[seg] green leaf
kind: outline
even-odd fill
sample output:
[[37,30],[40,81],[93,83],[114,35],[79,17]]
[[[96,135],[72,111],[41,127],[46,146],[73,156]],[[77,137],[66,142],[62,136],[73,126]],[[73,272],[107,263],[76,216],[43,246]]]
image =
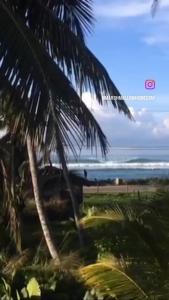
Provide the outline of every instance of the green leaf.
[[165,220],[160,216],[152,209],[152,204],[149,208],[148,204],[141,203],[138,207],[137,204],[133,205],[128,204],[122,205],[115,203],[105,212],[95,211],[82,219],[81,222],[85,228],[89,228],[102,225],[108,223],[112,223],[112,229],[114,224],[118,224],[120,233],[120,228],[128,231],[131,240],[136,239],[141,242],[146,251],[148,250],[149,256],[156,260],[160,266],[161,269],[166,270],[168,266],[168,255],[166,252],[166,246],[169,242],[168,235],[168,220]]
[[9,293],[7,294],[11,294],[11,287],[3,277],[2,279],[5,289],[5,291]]
[[21,293],[22,297],[25,299],[29,298],[28,297],[28,292],[26,288],[24,288],[26,287],[22,288]]
[[18,291],[16,291],[16,294],[17,300],[21,300],[21,298]]
[[32,277],[34,278],[31,278],[27,285],[27,289],[29,297],[29,298],[33,297],[37,296],[35,297],[39,297],[41,296],[41,292],[40,287],[36,279],[37,278]]
[[112,222],[121,222],[125,221],[125,217],[124,216],[120,211],[116,210],[110,210],[104,213],[99,212],[98,214],[97,211],[94,215],[90,215],[83,218],[82,218],[81,222],[82,224],[85,228],[92,227],[99,225],[102,225],[103,223]]
[[148,299],[148,297],[139,285],[131,278],[125,273],[121,270],[114,266],[111,260],[104,260],[100,262],[93,264],[80,268],[80,274],[82,278],[86,284],[88,286],[92,289],[96,289],[100,295],[113,297],[117,297],[117,299],[124,300],[131,300],[138,299],[143,300]]

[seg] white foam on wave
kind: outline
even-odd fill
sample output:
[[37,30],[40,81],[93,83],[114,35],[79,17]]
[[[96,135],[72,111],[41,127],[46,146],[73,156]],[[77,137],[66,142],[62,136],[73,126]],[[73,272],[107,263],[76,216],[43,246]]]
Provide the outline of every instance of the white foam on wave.
[[[70,169],[79,170],[83,170],[85,169],[90,170],[109,169],[169,169],[169,162],[149,162],[125,163],[121,163],[110,161],[106,162],[94,163],[84,163],[80,162],[74,163],[68,163],[68,168]],[[57,167],[60,167],[60,165],[58,164],[53,164]]]

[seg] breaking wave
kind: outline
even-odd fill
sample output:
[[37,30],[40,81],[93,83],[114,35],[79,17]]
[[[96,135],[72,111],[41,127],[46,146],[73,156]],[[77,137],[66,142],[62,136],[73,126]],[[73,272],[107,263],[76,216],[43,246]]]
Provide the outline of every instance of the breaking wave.
[[[147,159],[135,159],[124,162],[106,161],[89,162],[85,161],[73,162],[68,163],[68,168],[70,169],[79,170],[88,169],[86,170],[91,170],[118,169],[169,169],[169,162],[165,161],[151,161]],[[59,166],[59,164],[54,164],[57,166]]]

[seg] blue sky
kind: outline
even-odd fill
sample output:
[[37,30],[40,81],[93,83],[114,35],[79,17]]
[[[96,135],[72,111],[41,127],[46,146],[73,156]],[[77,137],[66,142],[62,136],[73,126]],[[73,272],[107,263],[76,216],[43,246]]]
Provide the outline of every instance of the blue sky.
[[[83,94],[84,100],[100,123],[107,136],[112,146],[136,146],[144,147],[169,146],[169,78],[168,74],[169,70],[169,0],[161,0],[158,9],[153,19],[150,11],[152,0],[94,0],[94,7],[96,22],[93,34],[89,36],[87,41],[89,47],[96,55],[105,66],[114,82],[119,89],[122,95],[152,95],[156,98],[151,101],[127,101],[128,106],[130,107],[136,121],[132,122],[128,121],[124,116],[120,115],[111,108],[102,108],[92,99],[88,93]],[[146,90],[144,84],[146,79],[152,79],[156,81],[156,88],[153,90]]]

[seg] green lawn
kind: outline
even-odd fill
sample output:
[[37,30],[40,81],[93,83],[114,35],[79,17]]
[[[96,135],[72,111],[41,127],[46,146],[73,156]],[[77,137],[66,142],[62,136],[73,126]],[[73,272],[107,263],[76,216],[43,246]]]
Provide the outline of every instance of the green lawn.
[[95,206],[99,208],[103,208],[107,206],[111,206],[113,202],[128,203],[135,201],[141,200],[139,201],[145,200],[143,201],[148,200],[153,198],[155,194],[154,192],[142,192],[140,193],[136,192],[134,193],[125,193],[113,194],[115,193],[109,194],[86,194],[84,197],[84,208],[89,208],[93,206]]

